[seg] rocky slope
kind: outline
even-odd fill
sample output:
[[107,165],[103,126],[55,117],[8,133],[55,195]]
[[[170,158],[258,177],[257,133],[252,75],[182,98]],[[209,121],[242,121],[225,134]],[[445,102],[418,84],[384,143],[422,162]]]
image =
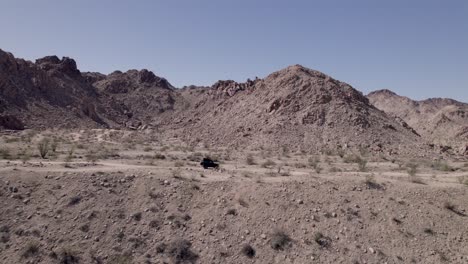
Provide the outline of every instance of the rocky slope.
[[214,146],[289,148],[299,150],[318,150],[342,148],[369,148],[377,152],[400,153],[406,149],[417,150],[413,145],[422,143],[418,134],[403,122],[399,122],[373,106],[366,97],[349,85],[324,74],[298,65],[291,66],[271,74],[263,79],[249,80],[243,84],[232,81],[219,81],[211,87],[191,87],[176,89],[166,80],[147,70],[130,70],[124,73],[119,71],[106,75],[98,73],[80,73],[73,59],[50,56],[31,62],[14,58],[12,54],[0,51],[0,124],[5,128],[21,127],[20,121],[27,127],[39,128],[62,127],[107,127],[140,129],[151,128],[158,130],[169,137],[179,137],[194,144],[202,142]]
[[65,57],[61,59],[55,56],[49,56],[39,59],[35,63],[16,58],[12,54],[0,50],[0,126],[9,129],[16,129],[24,127],[43,128],[60,127],[64,128],[103,127],[127,127],[141,124],[140,115],[146,114],[154,118],[154,114],[171,108],[174,103],[172,96],[174,88],[164,79],[155,76],[152,72],[145,70],[140,71],[132,70],[125,73],[117,72],[107,75],[96,73],[82,73],[78,70],[75,60]]
[[376,151],[396,152],[400,149],[421,141],[419,136],[370,104],[367,98],[349,85],[324,74],[298,65],[294,65],[271,74],[263,79],[249,80],[245,83],[237,83],[233,81],[221,81],[209,88],[185,88],[181,92],[187,102],[190,102],[189,111],[179,111],[175,120],[169,124],[172,131],[179,131],[178,135],[186,140],[202,141],[210,144],[258,147],[286,147],[301,150],[314,150],[368,147]]
[[420,101],[416,101],[406,97],[400,96],[389,90],[380,90],[371,93],[367,96],[372,104],[378,108],[405,121],[427,140],[435,144],[459,146],[466,147],[462,144],[468,142],[468,104],[449,99],[441,98],[433,98]]

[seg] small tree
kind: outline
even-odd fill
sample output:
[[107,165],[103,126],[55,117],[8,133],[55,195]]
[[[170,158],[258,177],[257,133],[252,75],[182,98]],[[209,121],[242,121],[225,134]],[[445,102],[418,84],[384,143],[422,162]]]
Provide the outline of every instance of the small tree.
[[39,153],[42,159],[45,159],[49,151],[49,140],[47,138],[44,138],[38,143],[38,147]]

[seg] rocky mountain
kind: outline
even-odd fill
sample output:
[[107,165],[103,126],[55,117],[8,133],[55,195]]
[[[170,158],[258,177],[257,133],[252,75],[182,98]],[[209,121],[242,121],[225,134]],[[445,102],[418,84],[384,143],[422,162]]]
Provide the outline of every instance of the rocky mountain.
[[118,127],[137,126],[143,123],[141,119],[154,119],[154,113],[159,113],[172,108],[175,100],[172,96],[175,88],[166,80],[156,76],[152,72],[145,70],[138,71],[133,70],[123,73],[117,71],[108,75],[97,73],[81,73],[73,59],[65,57],[61,59],[55,56],[49,56],[39,59],[35,63],[21,59],[15,58],[12,54],[0,50],[0,126],[9,129],[16,129],[24,127],[41,128],[60,127],[64,128],[99,127]]
[[320,72],[298,65],[294,65],[273,73],[263,79],[249,80],[243,84],[232,81],[220,81],[209,88],[186,88],[181,90],[181,94],[190,104],[187,110],[178,111],[170,125],[170,130],[189,141],[201,141],[216,145],[227,145],[257,147],[286,147],[298,150],[317,150],[343,148],[369,148],[376,151],[397,152],[406,147],[420,142],[419,136],[370,104],[367,98],[349,85],[334,79]]
[[465,148],[464,143],[468,142],[468,104],[449,99],[441,98],[434,98],[418,101],[402,96],[388,90],[380,90],[371,93],[367,96],[373,105],[389,114],[400,118],[406,122],[428,141],[434,144],[451,146]]
[[378,152],[399,153],[408,150],[417,151],[422,142],[420,136],[404,122],[400,122],[374,107],[364,95],[350,86],[320,72],[298,65],[294,65],[273,73],[262,79],[248,80],[244,84],[233,81],[219,81],[210,87],[189,86],[182,89],[176,89],[166,80],[147,70],[116,71],[108,75],[97,73],[81,73],[73,59],[50,56],[31,62],[15,58],[12,54],[0,51],[0,126],[8,129],[61,127],[66,128],[106,127],[140,129],[150,128],[167,137],[178,137],[194,144],[202,142],[213,146],[289,148],[299,150],[318,150],[344,148],[366,148]]

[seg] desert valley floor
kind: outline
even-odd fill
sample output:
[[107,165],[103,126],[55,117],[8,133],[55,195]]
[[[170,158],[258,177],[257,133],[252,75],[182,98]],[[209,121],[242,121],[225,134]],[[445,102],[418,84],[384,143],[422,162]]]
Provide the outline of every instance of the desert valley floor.
[[[108,263],[112,264],[153,263],[468,263],[468,160],[461,158],[424,158],[412,159],[375,153],[325,150],[314,154],[285,148],[275,151],[260,147],[254,150],[218,148],[204,144],[188,145],[176,138],[161,140],[152,134],[141,131],[95,129],[91,130],[2,131],[0,154],[0,263]],[[204,156],[220,162],[220,169],[203,169],[199,163]],[[48,152],[41,155],[45,144]]]

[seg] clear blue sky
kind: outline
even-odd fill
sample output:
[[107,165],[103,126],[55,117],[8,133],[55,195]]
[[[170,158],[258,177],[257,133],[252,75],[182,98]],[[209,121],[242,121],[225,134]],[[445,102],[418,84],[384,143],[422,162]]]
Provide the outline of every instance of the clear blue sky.
[[387,1],[367,0],[320,1],[190,0],[145,1],[91,0],[70,1],[60,0],[0,0],[0,49],[12,52],[18,57],[32,60],[47,55],[69,56],[75,58],[81,71],[95,71],[109,73],[117,69],[122,70],[147,68],[179,87],[190,84],[210,85],[219,79],[232,79],[240,81],[257,76],[261,77],[292,64],[300,64],[323,72],[348,83],[365,93],[378,89],[387,88],[401,94],[418,99],[432,97],[449,97],[468,102],[468,1],[398,0]]

